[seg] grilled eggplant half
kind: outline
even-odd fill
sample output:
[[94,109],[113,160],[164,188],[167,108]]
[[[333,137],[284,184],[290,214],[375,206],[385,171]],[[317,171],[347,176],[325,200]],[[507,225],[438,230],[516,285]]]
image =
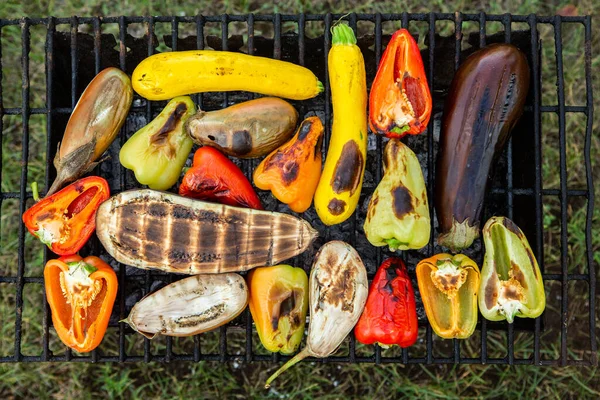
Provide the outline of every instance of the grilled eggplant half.
[[481,215],[492,167],[502,152],[513,128],[522,114],[529,85],[529,68],[525,55],[512,44],[493,44],[474,53],[460,66],[453,80],[445,105],[440,142],[440,151],[437,167],[435,195],[435,204],[439,226],[438,244],[457,251],[470,246],[479,235]]
[[97,235],[109,254],[119,262],[144,269],[157,269],[167,272],[186,274],[236,272],[248,270],[257,266],[274,265],[305,251],[319,234],[307,222],[291,215],[273,212],[234,207],[191,199],[169,193],[145,189],[123,192],[110,198],[99,207],[96,216]]

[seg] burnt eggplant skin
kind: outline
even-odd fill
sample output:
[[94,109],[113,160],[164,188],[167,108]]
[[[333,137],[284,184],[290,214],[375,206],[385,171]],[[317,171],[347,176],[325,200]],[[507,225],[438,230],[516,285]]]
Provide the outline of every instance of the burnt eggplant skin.
[[465,60],[454,76],[444,108],[441,131],[439,157],[437,163],[435,195],[434,203],[439,224],[438,244],[456,251],[469,247],[479,235],[482,209],[493,166],[501,154],[513,128],[522,114],[529,86],[530,72],[526,57],[517,47],[507,44],[493,44],[475,52]]

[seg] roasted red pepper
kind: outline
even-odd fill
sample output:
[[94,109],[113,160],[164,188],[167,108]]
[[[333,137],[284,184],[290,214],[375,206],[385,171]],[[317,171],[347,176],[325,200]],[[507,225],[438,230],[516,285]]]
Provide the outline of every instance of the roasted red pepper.
[[179,194],[186,197],[218,202],[225,205],[258,209],[263,209],[261,202],[249,181],[235,164],[217,149],[206,146],[198,149],[194,155],[193,166],[185,174],[179,189]]
[[79,180],[52,195],[41,200],[24,213],[22,219],[29,232],[37,237],[55,253],[59,255],[69,255],[77,253],[87,241],[95,229],[95,214],[100,204],[109,198],[110,194],[108,183],[102,177],[91,176]]
[[355,328],[356,339],[363,344],[370,344],[377,343],[384,347],[394,345],[405,347],[413,345],[417,339],[418,331],[418,326],[415,302],[414,291],[404,263],[400,258],[390,258],[382,263],[373,280],[365,308]]
[[399,138],[407,134],[419,134],[425,130],[430,118],[432,107],[432,100],[419,48],[416,42],[406,29],[401,29],[395,32],[387,46],[379,65],[377,73],[371,88],[369,102],[369,123],[372,132],[392,138]]

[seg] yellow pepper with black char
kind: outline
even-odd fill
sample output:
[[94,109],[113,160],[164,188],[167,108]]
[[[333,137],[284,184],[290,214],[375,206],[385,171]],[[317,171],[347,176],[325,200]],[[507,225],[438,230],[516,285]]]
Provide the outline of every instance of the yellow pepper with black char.
[[433,330],[438,336],[448,339],[454,338],[465,339],[471,336],[475,329],[478,317],[477,304],[477,295],[480,284],[480,271],[475,262],[465,255],[459,254],[453,256],[444,252],[419,262],[416,268],[417,279],[419,289],[427,317]]
[[423,248],[429,242],[431,226],[426,188],[420,164],[414,152],[397,139],[391,139],[386,145],[384,153],[384,176],[374,192],[370,201],[364,225],[365,234],[370,243],[375,246],[383,246],[388,245],[391,251]]
[[314,203],[317,213],[324,224],[329,225],[339,224],[349,218],[356,208],[360,196],[366,161],[367,139],[367,118],[366,111],[367,103],[366,76],[363,56],[358,46],[352,29],[346,25],[341,24],[333,27],[332,46],[328,56],[328,65],[333,107],[333,121],[331,137],[324,168],[315,194]]
[[249,307],[260,339],[264,347],[271,352],[280,352],[284,354],[290,354],[295,352],[299,346],[303,336],[308,306],[308,278],[304,270],[300,268],[295,268],[288,265],[279,265],[268,267],[263,267],[252,270],[247,278],[250,295],[249,300]]
[[152,189],[161,190],[167,190],[176,183],[193,145],[192,141],[183,128],[185,121],[195,113],[195,105],[190,97],[186,96],[173,98],[156,118],[133,135],[123,146],[119,155],[120,162],[126,168],[133,170],[139,183],[147,185]]

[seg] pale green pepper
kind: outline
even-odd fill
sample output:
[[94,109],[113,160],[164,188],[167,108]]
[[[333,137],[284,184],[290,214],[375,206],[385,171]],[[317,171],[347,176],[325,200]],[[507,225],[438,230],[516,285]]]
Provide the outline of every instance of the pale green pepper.
[[152,189],[161,190],[167,190],[176,183],[193,145],[192,141],[183,128],[185,121],[195,113],[195,106],[190,96],[180,96],[171,100],[158,116],[147,125],[139,130],[123,145],[119,156],[121,164],[126,168],[133,170],[139,183],[147,185]]
[[493,321],[507,320],[511,324],[515,316],[533,318],[538,317],[544,311],[546,302],[543,279],[536,259],[524,234],[511,219],[503,217],[491,217],[482,230],[485,247],[485,253],[483,267],[481,273],[481,284],[479,290],[479,308],[482,315],[487,319]]
[[426,188],[421,168],[418,160],[413,151],[397,139],[391,139],[385,147],[384,158],[384,176],[374,192],[370,201],[364,226],[365,235],[371,244],[375,246],[383,246],[388,245],[391,251],[423,248],[429,242],[430,234],[430,218]]

